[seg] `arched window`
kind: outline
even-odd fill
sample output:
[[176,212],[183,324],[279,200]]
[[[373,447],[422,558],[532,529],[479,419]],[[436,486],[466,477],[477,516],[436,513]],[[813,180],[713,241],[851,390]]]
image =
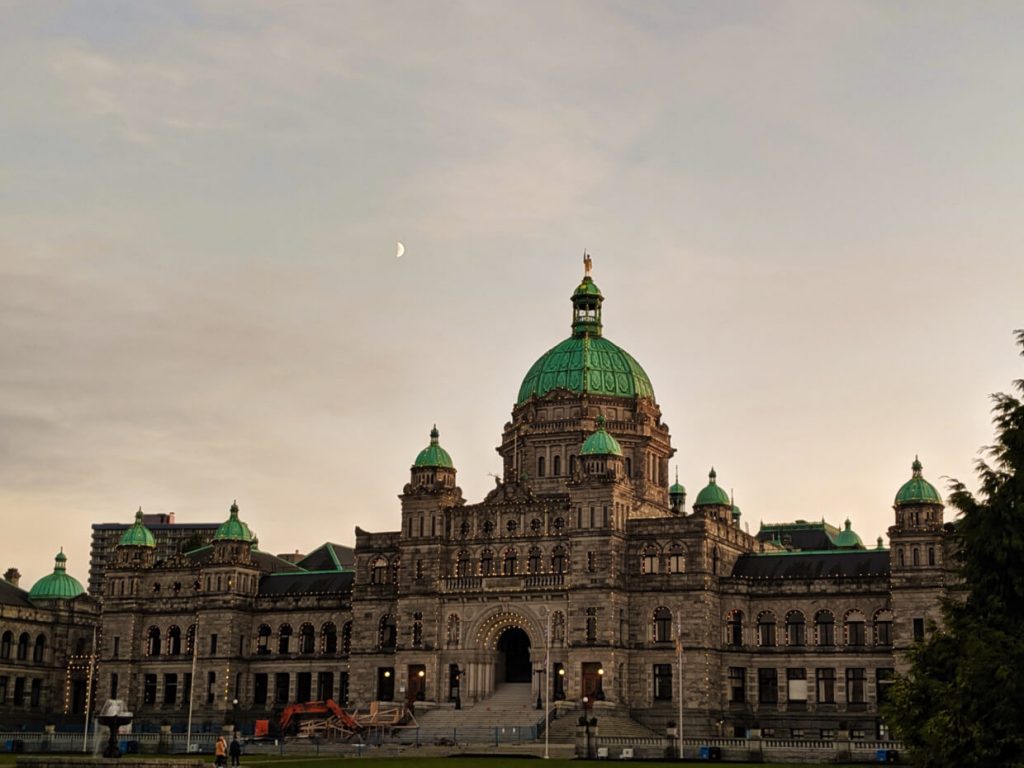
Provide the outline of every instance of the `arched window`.
[[387,561],[383,556],[379,556],[372,559],[370,563],[370,580],[371,584],[378,585],[386,583],[387,577]]
[[447,647],[453,649],[460,647],[461,635],[461,621],[458,615],[452,614],[448,616],[446,627],[446,637]]
[[298,649],[300,654],[313,654],[315,651],[315,633],[314,628],[310,623],[305,623],[300,627],[299,634],[299,647]]
[[351,649],[353,624],[350,621],[343,624],[341,636],[341,651],[342,655],[346,656],[350,655]]
[[727,644],[734,647],[739,647],[743,646],[743,623],[744,615],[742,611],[738,610],[734,610],[727,616]]
[[336,625],[332,622],[325,622],[321,628],[321,640],[322,652],[326,654],[333,654],[337,653],[338,645],[338,637]]
[[557,647],[565,644],[565,615],[560,611],[553,612],[551,623],[552,645]]
[[181,631],[179,627],[173,624],[168,630],[167,637],[167,653],[170,655],[180,655],[181,651]]
[[758,645],[762,647],[776,647],[776,618],[773,612],[769,611],[764,611],[758,615],[757,621]]
[[256,653],[259,655],[265,655],[270,653],[269,644],[272,631],[270,625],[263,624],[258,628],[256,648]]
[[905,566],[905,560],[904,551],[902,547],[897,549],[897,561],[899,566]]
[[161,634],[158,627],[153,626],[148,629],[147,633],[146,656],[159,656],[161,652]]
[[545,456],[539,456],[537,466],[538,477],[545,477]]
[[422,612],[415,612],[413,616],[412,639],[412,646],[417,648],[422,647],[423,641],[423,635]]
[[556,546],[552,552],[551,561],[551,572],[555,574],[562,574],[565,572],[566,558],[566,554],[565,549],[561,546]]
[[891,647],[893,644],[893,615],[891,611],[887,610],[879,610],[874,616],[874,641],[875,645],[885,647]]
[[186,653],[191,655],[195,652],[196,635],[197,627],[193,622],[186,631]]
[[555,476],[559,476],[562,474],[561,457],[560,455],[555,455],[552,460],[553,474]]
[[517,566],[517,553],[515,549],[510,547],[505,550],[503,555],[502,570],[502,574],[506,576],[511,576],[516,574]]
[[43,662],[45,653],[46,639],[44,635],[40,634],[36,638],[33,650],[33,662],[39,663]]
[[464,577],[469,575],[470,571],[470,557],[467,550],[460,550],[457,555],[455,566],[455,577]]
[[494,558],[493,551],[485,548],[481,554],[480,563],[480,576],[490,576],[493,574],[494,564]]
[[552,524],[553,529],[556,534],[561,534],[565,527],[565,519],[560,516],[555,518]]
[[379,622],[378,643],[380,649],[394,649],[397,641],[397,628],[395,620],[393,616],[389,614],[382,617]]
[[278,646],[278,654],[288,654],[290,651],[290,643],[293,630],[289,624],[284,624],[280,626],[278,633],[279,641]]
[[933,545],[927,548],[927,557],[929,566],[936,566],[936,551]]
[[568,471],[570,475],[574,475],[576,471],[577,460],[575,455],[571,454],[570,453],[568,461]]
[[806,625],[805,618],[802,612],[798,611],[789,611],[786,616],[786,637],[787,645],[791,647],[803,647],[806,643]]
[[529,549],[527,565],[527,572],[530,574],[539,574],[541,567],[541,551],[539,547],[533,547]]
[[834,626],[835,622],[834,617],[828,610],[821,610],[815,616],[815,626],[818,646],[835,646],[835,641]]
[[509,518],[506,523],[506,529],[509,534],[513,535],[517,532],[518,528],[518,521],[514,518]]
[[0,639],[0,658],[5,659],[9,659],[11,655],[11,649],[13,641],[13,635],[11,631],[5,631]]
[[659,555],[657,547],[652,544],[648,544],[643,550],[641,556],[641,573],[648,574],[653,574],[658,573],[659,567]]
[[845,643],[849,646],[860,647],[866,645],[866,622],[864,614],[858,610],[851,610],[845,615],[844,622],[844,627]]
[[627,478],[631,478],[633,474],[632,461],[631,457],[625,457],[625,473]]
[[914,567],[920,565],[919,549],[915,546],[912,550],[912,563]]
[[670,609],[663,607],[658,607],[653,614],[653,638],[655,643],[664,643],[671,642],[672,638],[671,626],[672,622],[672,615]]
[[685,551],[681,544],[672,544],[672,546],[669,551],[669,573],[681,573],[685,572]]

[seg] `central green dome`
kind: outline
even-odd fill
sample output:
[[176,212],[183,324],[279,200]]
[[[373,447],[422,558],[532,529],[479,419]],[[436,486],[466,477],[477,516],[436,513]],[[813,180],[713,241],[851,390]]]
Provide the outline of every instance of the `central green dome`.
[[150,530],[143,524],[143,512],[140,506],[135,517],[135,523],[124,531],[119,541],[119,546],[135,546],[151,548],[156,546],[155,538]]
[[638,397],[654,398],[653,388],[647,374],[634,358],[602,335],[601,308],[603,297],[589,275],[590,263],[588,256],[585,260],[587,273],[571,297],[573,308],[573,335],[550,349],[533,364],[523,380],[518,394],[517,405],[557,389],[565,389],[573,392],[629,398]]
[[414,463],[414,467],[439,468],[446,468],[453,469],[454,467],[451,457],[448,453],[439,443],[439,432],[435,424],[430,433],[430,444],[418,454]]
[[721,487],[717,485],[717,474],[712,466],[712,468],[709,473],[709,483],[698,494],[694,504],[695,507],[717,505],[733,507],[732,502],[728,494]]
[[923,466],[916,456],[912,466],[912,478],[903,484],[897,493],[895,500],[895,506],[919,504],[934,504],[939,505],[943,504],[941,496],[935,487],[922,476]]
[[248,525],[239,519],[239,508],[236,501],[231,505],[229,519],[220,525],[217,529],[214,536],[214,541],[239,541],[252,543],[255,538]]

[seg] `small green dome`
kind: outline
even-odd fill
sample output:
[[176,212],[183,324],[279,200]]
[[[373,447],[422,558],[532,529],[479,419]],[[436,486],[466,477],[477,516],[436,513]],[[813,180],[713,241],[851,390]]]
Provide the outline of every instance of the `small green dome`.
[[140,506],[135,516],[135,523],[123,533],[119,540],[119,546],[134,546],[154,548],[156,545],[155,539],[152,533],[143,523],[143,512]]
[[732,516],[733,520],[737,520],[741,517],[742,513],[740,507],[734,504],[732,506]]
[[605,420],[602,414],[597,417],[597,430],[588,437],[583,444],[580,453],[582,455],[609,455],[622,456],[622,449],[616,438],[605,430]]
[[238,516],[239,508],[236,501],[231,505],[229,519],[219,526],[214,536],[214,541],[241,541],[251,543],[256,539],[247,524],[240,520]]
[[717,475],[713,467],[709,474],[709,484],[700,491],[695,501],[694,506],[707,506],[711,505],[732,506],[731,500],[726,492],[716,484]]
[[834,536],[830,536],[832,542],[835,547],[842,549],[863,549],[864,547],[862,540],[851,528],[851,521],[846,518],[844,529]]
[[418,454],[414,463],[414,467],[436,467],[455,469],[449,453],[439,445],[439,433],[435,424],[430,433],[430,444]]
[[678,468],[676,468],[674,484],[669,489],[669,496],[685,496],[686,490],[684,486],[679,483],[678,474]]
[[600,290],[589,275],[586,275],[574,292],[573,297],[591,296],[603,298]]
[[941,496],[934,486],[922,477],[923,466],[916,456],[912,466],[912,478],[902,485],[895,497],[895,506],[919,504],[932,504],[943,505]]
[[32,600],[63,599],[68,600],[73,599],[86,592],[78,580],[66,573],[66,558],[62,550],[56,555],[54,569],[52,573],[39,579],[30,590],[28,597]]

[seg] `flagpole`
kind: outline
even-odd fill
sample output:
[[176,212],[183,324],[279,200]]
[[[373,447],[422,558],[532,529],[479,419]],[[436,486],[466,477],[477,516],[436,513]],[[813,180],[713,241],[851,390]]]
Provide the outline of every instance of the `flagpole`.
[[86,753],[88,749],[88,734],[91,716],[91,703],[94,683],[97,634],[97,628],[94,624],[92,642],[87,679],[87,683],[85,709],[85,720],[83,732],[83,737],[82,752]]
[[549,759],[550,698],[550,653],[551,643],[550,630],[551,616],[550,611],[547,611],[545,631],[546,650],[544,683],[545,687],[545,731],[544,729],[545,740],[544,759]]
[[684,691],[683,668],[682,618],[680,614],[677,624],[677,641],[679,690],[678,715],[677,731],[678,745],[678,759],[683,760],[683,699]]
[[193,639],[191,677],[191,683],[189,689],[189,700],[187,730],[186,755],[191,753],[191,744],[194,694],[196,683],[195,677],[196,673],[197,660],[199,640],[199,615],[197,612],[195,623],[195,630],[193,633]]

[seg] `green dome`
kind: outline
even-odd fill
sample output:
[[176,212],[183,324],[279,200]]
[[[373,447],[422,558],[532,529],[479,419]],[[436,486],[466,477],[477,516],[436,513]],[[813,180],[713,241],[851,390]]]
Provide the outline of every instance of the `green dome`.
[[29,599],[34,600],[59,599],[73,599],[86,592],[78,580],[66,573],[66,557],[61,550],[56,556],[54,569],[52,573],[39,579],[33,586],[29,593]]
[[942,505],[943,501],[939,493],[933,485],[922,477],[922,465],[916,456],[912,466],[912,478],[899,489],[895,499],[895,506],[918,504],[933,504]]
[[520,387],[517,404],[523,403],[532,397],[538,397],[556,389],[563,388],[573,392],[622,397],[641,397],[654,398],[653,388],[648,376],[637,361],[624,350],[602,336],[574,336],[560,343],[540,357],[529,369]]
[[238,516],[239,508],[236,501],[231,505],[229,519],[219,526],[214,536],[214,541],[241,541],[251,543],[254,541],[254,536],[247,524],[240,520]]
[[156,545],[155,539],[152,533],[143,523],[143,512],[140,506],[135,517],[135,523],[124,532],[118,542],[119,546],[134,546],[154,548]]
[[835,547],[843,549],[863,549],[864,547],[862,540],[851,528],[851,522],[848,518],[845,522],[844,530],[834,536],[830,536],[832,542]]
[[678,468],[676,468],[675,478],[675,482],[669,489],[669,496],[685,496],[686,490],[684,486],[679,483],[678,474]]
[[540,397],[553,390],[564,389],[572,392],[629,398],[638,397],[654,398],[653,387],[646,373],[633,357],[602,335],[601,308],[603,297],[589,275],[590,258],[584,257],[587,273],[572,295],[573,313],[572,336],[549,350],[532,365],[523,380],[518,395],[517,404],[521,404],[533,397]]
[[603,415],[597,416],[597,430],[588,437],[583,444],[580,453],[582,455],[609,455],[622,456],[622,449],[616,438],[606,431],[604,426],[605,422]]
[[430,433],[430,444],[418,454],[414,463],[414,467],[436,467],[455,469],[449,453],[439,445],[439,433],[435,424]]
[[732,517],[734,520],[738,520],[742,514],[740,507],[734,504],[732,506]]
[[709,484],[700,491],[694,503],[695,507],[699,506],[718,505],[731,507],[732,504],[728,494],[720,487],[716,483],[717,475],[713,467],[709,474]]

